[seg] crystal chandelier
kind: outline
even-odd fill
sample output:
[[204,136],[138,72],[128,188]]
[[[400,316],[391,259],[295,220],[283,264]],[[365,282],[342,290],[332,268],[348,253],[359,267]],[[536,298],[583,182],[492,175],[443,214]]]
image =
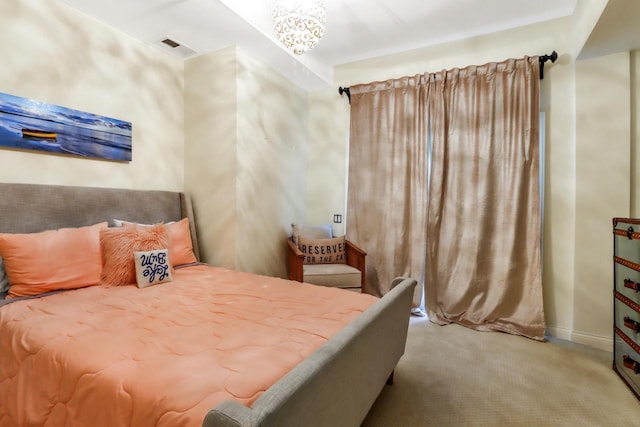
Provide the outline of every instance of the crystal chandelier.
[[301,54],[315,47],[323,36],[325,28],[326,8],[326,4],[325,0],[272,0],[272,14],[275,34],[280,42],[296,54]]

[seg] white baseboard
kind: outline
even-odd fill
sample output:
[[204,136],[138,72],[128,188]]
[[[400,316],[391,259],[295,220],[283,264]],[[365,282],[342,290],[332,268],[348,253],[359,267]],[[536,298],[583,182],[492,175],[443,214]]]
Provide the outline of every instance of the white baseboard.
[[571,341],[576,343],[585,345],[601,350],[609,352],[613,352],[613,338],[608,336],[604,336],[582,333],[574,331],[572,334],[572,338]]
[[547,326],[546,329],[546,335],[548,335],[554,338],[565,340],[567,341],[571,341],[572,334],[571,330],[564,328],[555,327]]
[[567,328],[551,327],[547,327],[546,330],[547,335],[555,338],[573,342],[579,344],[584,345],[601,350],[609,352],[612,352],[613,346],[613,338],[609,336],[603,336],[573,331]]

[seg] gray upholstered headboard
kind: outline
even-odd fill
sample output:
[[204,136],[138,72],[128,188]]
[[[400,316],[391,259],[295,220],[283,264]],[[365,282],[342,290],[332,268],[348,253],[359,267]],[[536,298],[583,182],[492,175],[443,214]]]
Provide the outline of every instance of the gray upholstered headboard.
[[30,233],[65,227],[80,227],[108,220],[111,226],[114,218],[141,223],[152,223],[174,221],[189,217],[194,252],[196,257],[200,261],[195,224],[190,198],[182,192],[155,191],[86,187],[28,184],[0,183],[0,233]]

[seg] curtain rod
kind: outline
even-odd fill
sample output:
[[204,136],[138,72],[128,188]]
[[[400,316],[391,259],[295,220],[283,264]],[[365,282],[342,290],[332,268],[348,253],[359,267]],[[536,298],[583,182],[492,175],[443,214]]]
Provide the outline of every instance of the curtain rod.
[[[555,63],[558,57],[557,51],[553,50],[551,54],[547,55],[543,55],[539,56],[539,62],[540,66],[539,69],[540,79],[542,80],[544,77],[544,64],[549,60],[553,63]],[[341,97],[344,94],[346,94],[350,104],[350,96],[351,96],[349,87],[344,87],[340,86],[337,90]]]
[[550,55],[545,55],[539,56],[539,60],[540,66],[539,68],[540,72],[540,79],[542,80],[544,77],[544,64],[549,60],[553,63],[555,63],[558,57],[558,53],[554,50]]

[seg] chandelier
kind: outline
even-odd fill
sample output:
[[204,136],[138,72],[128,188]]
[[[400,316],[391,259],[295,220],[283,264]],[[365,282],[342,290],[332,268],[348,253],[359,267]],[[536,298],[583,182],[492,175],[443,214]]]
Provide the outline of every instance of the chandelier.
[[325,0],[272,0],[272,14],[275,34],[280,42],[294,53],[299,55],[315,47],[323,36],[325,28],[326,8],[326,4]]

